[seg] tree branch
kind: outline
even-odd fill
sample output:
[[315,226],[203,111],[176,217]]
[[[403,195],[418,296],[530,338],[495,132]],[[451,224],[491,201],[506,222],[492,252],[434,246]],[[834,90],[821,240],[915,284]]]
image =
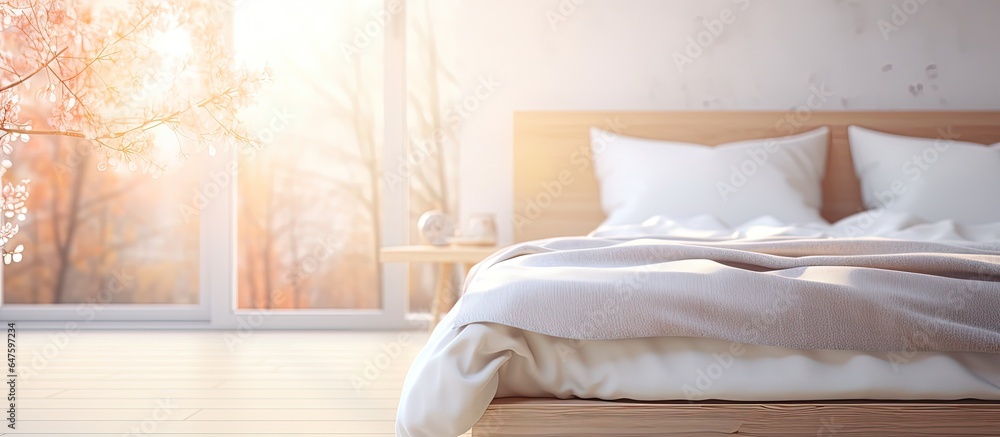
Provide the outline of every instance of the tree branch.
[[[219,94],[207,98],[195,104],[189,105],[185,108],[163,116],[156,117],[140,122],[140,124],[134,127],[94,138],[93,140],[108,139],[116,139],[121,137],[130,132],[138,130],[147,130],[163,124],[184,113],[198,107],[204,108],[205,105],[231,92],[231,88]],[[29,130],[21,128],[16,128],[0,127],[0,131],[11,133],[34,135],[43,135],[62,136],[88,139],[82,132],[74,131],[46,130]]]
[[35,75],[44,69],[64,52],[68,49],[64,48],[54,55],[54,56],[27,75],[16,81],[10,84],[0,87],[0,91],[4,91],[17,86],[21,84]]
[[63,136],[79,138],[86,138],[84,134],[79,132],[71,131],[47,130],[30,130],[18,128],[14,128],[0,127],[1,131],[12,133],[31,135],[44,135]]

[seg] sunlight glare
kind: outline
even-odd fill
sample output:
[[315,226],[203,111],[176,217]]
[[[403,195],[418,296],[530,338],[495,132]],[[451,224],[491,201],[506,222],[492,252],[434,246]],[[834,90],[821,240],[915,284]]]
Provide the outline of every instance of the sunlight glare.
[[181,158],[181,146],[178,138],[175,134],[169,127],[161,125],[153,128],[148,131],[154,135],[154,149],[152,157],[155,162],[159,162],[168,165],[178,164]]
[[192,51],[190,34],[187,31],[179,26],[174,26],[167,30],[160,33],[153,38],[151,46],[155,51],[163,55],[170,60],[181,60],[186,58]]

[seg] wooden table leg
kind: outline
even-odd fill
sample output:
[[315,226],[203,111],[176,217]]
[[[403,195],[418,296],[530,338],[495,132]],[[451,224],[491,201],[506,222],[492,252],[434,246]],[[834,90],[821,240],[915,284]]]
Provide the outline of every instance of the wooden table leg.
[[442,313],[450,309],[453,304],[452,294],[450,288],[453,272],[453,264],[449,263],[441,263],[434,297],[432,304],[432,322],[430,328],[433,330],[440,321]]

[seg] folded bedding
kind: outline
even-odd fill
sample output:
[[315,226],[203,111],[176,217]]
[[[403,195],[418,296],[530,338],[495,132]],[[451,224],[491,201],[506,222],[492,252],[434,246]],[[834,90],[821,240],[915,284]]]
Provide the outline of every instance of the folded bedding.
[[397,412],[396,431],[400,437],[436,437],[460,435],[475,425],[495,397],[526,397],[655,400],[802,401],[844,399],[907,400],[951,400],[967,398],[1000,400],[1000,354],[961,352],[943,353],[921,352],[885,353],[825,350],[800,350],[752,345],[702,338],[666,337],[613,340],[568,340],[490,323],[479,323],[452,328],[453,312],[436,329],[408,372]]
[[[872,398],[877,399],[1000,399],[1000,223],[969,226],[946,221],[928,223],[906,214],[887,213],[877,216],[856,216],[833,225],[788,225],[767,216],[732,228],[709,216],[675,221],[657,217],[639,225],[604,226],[587,237],[551,239],[510,246],[477,265],[466,280],[464,295],[439,326],[407,375],[397,418],[398,436],[456,435],[470,428],[495,396],[593,397],[604,399],[672,400],[677,399],[784,400]],[[710,377],[706,388],[696,371],[721,366],[719,356],[725,357],[725,378]]]

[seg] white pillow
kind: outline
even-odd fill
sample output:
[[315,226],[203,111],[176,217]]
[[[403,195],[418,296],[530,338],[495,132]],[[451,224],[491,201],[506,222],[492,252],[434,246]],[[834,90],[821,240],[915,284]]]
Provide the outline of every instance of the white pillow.
[[736,226],[762,216],[771,216],[789,224],[826,223],[819,214],[822,199],[821,182],[825,169],[829,131],[825,127],[805,133],[788,137],[728,143],[714,147],[694,144],[633,138],[595,128],[591,129],[591,143],[600,190],[602,207],[609,218],[602,225],[615,225],[640,223],[654,216],[682,219],[708,214],[715,216],[728,225]]
[[868,209],[882,209],[909,213],[928,221],[952,220],[964,224],[1000,223],[1000,144],[989,146],[957,141],[944,131],[937,139],[908,137],[883,133],[851,125],[848,130],[854,166],[861,183],[863,202]]

